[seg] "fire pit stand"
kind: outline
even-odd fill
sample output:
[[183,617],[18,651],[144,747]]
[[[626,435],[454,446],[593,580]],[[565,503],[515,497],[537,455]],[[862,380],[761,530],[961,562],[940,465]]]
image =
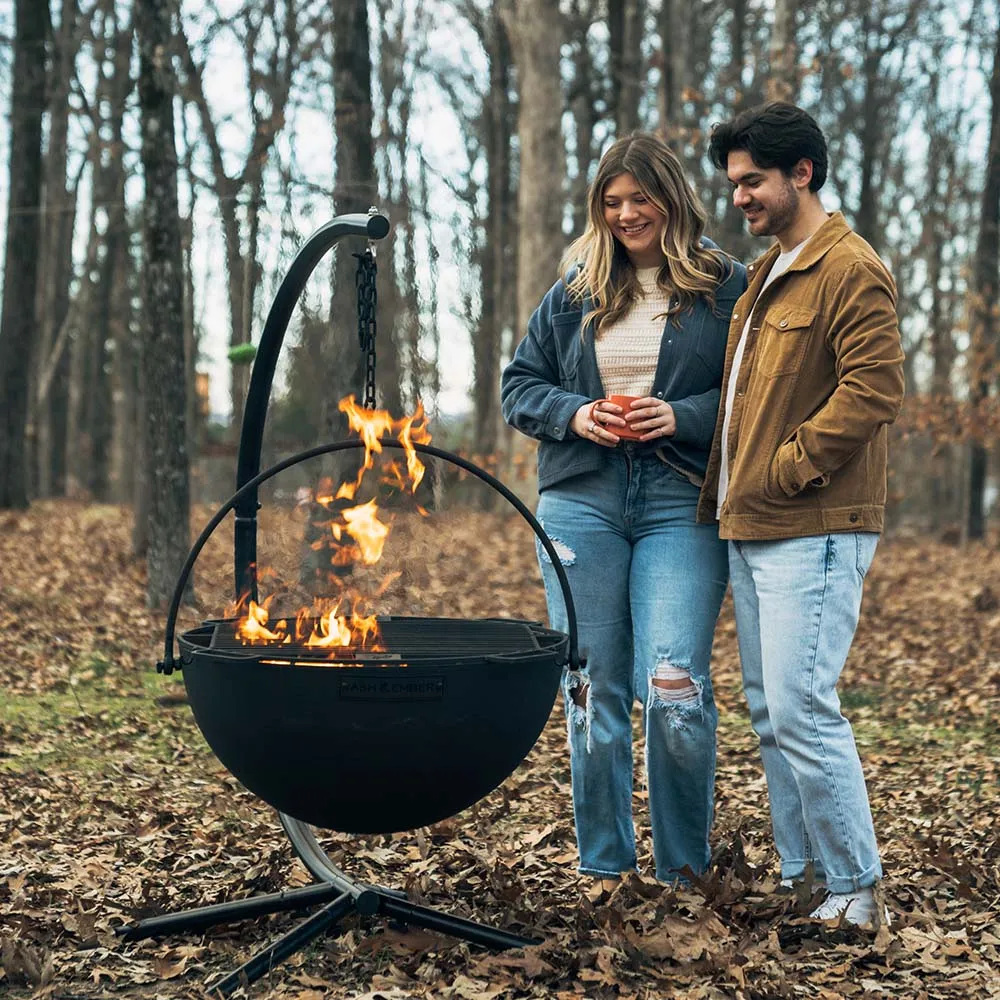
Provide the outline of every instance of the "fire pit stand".
[[[214,514],[195,542],[180,573],[168,613],[161,673],[181,669],[196,721],[219,760],[252,792],[276,808],[291,844],[318,884],[151,918],[116,929],[124,941],[139,940],[266,914],[320,906],[316,912],[228,975],[208,986],[210,994],[223,997],[258,978],[352,912],[417,925],[496,950],[539,943],[538,939],[487,926],[410,902],[402,892],[353,880],[332,862],[313,835],[312,825],[350,833],[388,833],[433,824],[469,807],[500,784],[527,755],[548,719],[563,669],[581,669],[574,608],[566,575],[553,544],[528,508],[496,478],[459,456],[429,445],[413,444],[415,451],[459,466],[501,494],[528,523],[553,564],[567,606],[568,634],[510,619],[379,619],[386,633],[404,636],[402,648],[315,653],[300,647],[244,646],[226,640],[233,623],[213,620],[178,636],[179,658],[174,653],[176,619],[190,573],[207,540],[231,510],[235,512],[236,595],[256,595],[256,519],[258,487],[282,471],[311,458],[366,447],[362,441],[342,441],[316,446],[258,472],[265,412],[280,343],[305,280],[328,248],[344,234],[380,239],[389,232],[384,216],[340,216],[309,237],[280,286],[266,321],[247,396],[235,494]],[[374,254],[371,248],[359,261],[359,305],[365,288],[374,307]],[[368,326],[368,400],[373,406],[374,313],[361,318]],[[402,443],[383,438],[381,447],[403,449]]]

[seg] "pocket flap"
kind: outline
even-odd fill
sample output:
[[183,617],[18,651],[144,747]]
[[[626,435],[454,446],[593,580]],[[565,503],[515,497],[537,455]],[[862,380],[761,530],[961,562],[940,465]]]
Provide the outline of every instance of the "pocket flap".
[[817,310],[802,306],[782,305],[774,308],[767,313],[766,320],[767,324],[782,331],[803,329],[811,326],[817,314]]
[[579,326],[582,321],[582,313],[579,309],[573,311],[556,313],[551,316],[551,322],[553,326],[563,327],[575,324]]

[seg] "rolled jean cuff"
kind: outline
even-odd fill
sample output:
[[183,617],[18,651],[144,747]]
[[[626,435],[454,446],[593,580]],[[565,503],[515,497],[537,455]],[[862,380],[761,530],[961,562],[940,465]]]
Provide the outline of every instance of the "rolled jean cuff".
[[811,862],[813,866],[813,880],[826,882],[827,878],[821,865],[814,859],[790,860],[785,859],[780,863],[781,879],[798,881],[804,878],[806,869]]
[[827,874],[826,879],[827,887],[830,892],[841,894],[854,892],[871,887],[883,877],[882,865],[877,861],[872,867],[863,872],[853,876]]
[[618,871],[605,871],[598,869],[580,866],[577,870],[579,874],[597,878],[610,879],[619,879],[623,873],[637,871],[634,865]]

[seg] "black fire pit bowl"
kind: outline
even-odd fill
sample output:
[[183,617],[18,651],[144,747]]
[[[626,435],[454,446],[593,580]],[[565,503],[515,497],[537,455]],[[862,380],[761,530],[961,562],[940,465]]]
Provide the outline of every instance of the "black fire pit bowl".
[[[526,756],[547,721],[566,659],[567,636],[531,623],[512,620],[468,620],[388,618],[379,621],[383,632],[404,642],[423,633],[428,646],[438,634],[441,655],[421,649],[403,662],[379,661],[377,652],[360,663],[293,659],[279,647],[216,648],[215,631],[231,629],[230,623],[209,623],[179,636],[185,685],[198,725],[217,757],[248,789],[280,811],[313,825],[351,833],[395,832],[431,824],[467,808],[500,784]],[[491,645],[506,652],[476,652]],[[405,649],[392,655],[408,657]]]
[[[500,493],[529,524],[556,570],[565,599],[569,628],[567,634],[517,619],[456,619],[391,616],[380,619],[380,652],[357,649],[338,652],[336,661],[305,646],[245,645],[235,639],[233,621],[212,621],[178,636],[179,660],[173,653],[177,617],[186,582],[202,548],[229,511],[253,497],[261,484],[291,466],[327,454],[364,448],[360,440],[322,444],[287,458],[250,479],[209,520],[188,555],[175,588],[167,618],[164,657],[157,669],[168,674],[180,666],[197,723],[218,758],[248,789],[289,817],[317,826],[352,833],[387,833],[420,827],[454,815],[499,785],[528,753],[544,727],[557,693],[563,668],[580,669],[575,613],[566,575],[553,544],[528,508],[498,480],[462,457],[427,445],[414,445],[419,454],[444,459],[482,479]],[[249,596],[257,597],[253,567],[245,550],[236,554],[237,580],[249,580]],[[399,441],[382,440],[382,448],[403,449]],[[237,512],[237,539],[242,520]]]

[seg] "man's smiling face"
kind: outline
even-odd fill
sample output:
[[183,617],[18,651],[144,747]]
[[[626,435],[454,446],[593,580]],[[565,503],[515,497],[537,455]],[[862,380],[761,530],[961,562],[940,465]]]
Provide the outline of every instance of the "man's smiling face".
[[733,187],[733,204],[744,213],[751,234],[755,236],[778,236],[793,226],[800,212],[800,195],[791,179],[778,168],[763,168],[756,165],[747,150],[731,150],[727,160],[727,175]]

